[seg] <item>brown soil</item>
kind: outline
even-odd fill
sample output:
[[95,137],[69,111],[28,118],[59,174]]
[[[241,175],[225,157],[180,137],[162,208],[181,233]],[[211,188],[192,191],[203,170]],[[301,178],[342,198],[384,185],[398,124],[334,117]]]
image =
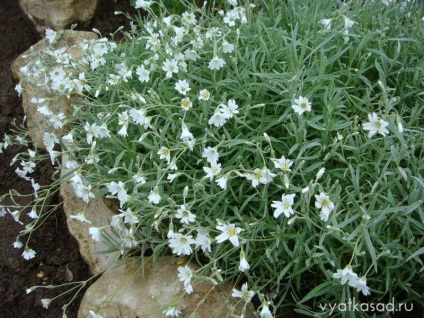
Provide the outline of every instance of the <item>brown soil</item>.
[[[69,233],[63,211],[59,208],[32,236],[29,246],[37,252],[36,257],[30,260],[23,259],[21,255],[23,249],[15,249],[12,245],[18,234],[24,227],[13,220],[10,214],[0,219],[0,318],[19,318],[23,317],[32,318],[55,318],[62,317],[62,306],[70,301],[74,297],[73,293],[67,294],[53,301],[47,310],[42,307],[41,298],[52,298],[65,292],[68,288],[38,289],[27,295],[25,290],[35,285],[47,286],[69,283],[69,271],[73,274],[72,282],[83,281],[90,278],[87,266],[80,256],[77,243]],[[16,83],[13,79],[10,69],[10,65],[17,56],[41,39],[31,22],[24,16],[19,7],[17,0],[0,0],[0,142],[11,127],[11,122],[16,118],[20,121],[23,116],[21,101],[14,89]],[[118,0],[116,4],[111,0],[102,0],[99,9],[90,27],[77,29],[85,30],[98,29],[105,37],[122,25],[128,28],[129,24],[123,15],[115,16],[114,11],[128,12],[132,15],[137,14],[137,10],[131,7],[128,0]],[[14,171],[17,165],[11,167],[10,163],[14,156],[26,148],[10,147],[0,155],[0,196],[6,193],[11,189],[15,189],[22,193],[32,194],[31,184],[20,178]],[[42,185],[50,184],[54,169],[47,163],[32,175],[36,181]],[[84,292],[80,292],[66,311],[67,317],[72,318],[77,317],[77,311]],[[407,317],[421,317],[420,309],[414,306],[414,311],[410,313],[397,313],[394,317],[400,318]],[[55,196],[49,199],[53,205],[60,202],[59,197]],[[294,317],[292,313],[284,312],[280,317]],[[20,217],[24,224],[28,221],[28,217]],[[21,204],[27,202],[22,199]]]
[[[72,282],[83,281],[90,277],[87,266],[80,256],[77,244],[68,232],[64,212],[60,208],[32,235],[29,245],[37,253],[34,259],[26,260],[21,256],[23,250],[13,248],[13,243],[19,233],[24,227],[18,223],[9,215],[0,219],[0,295],[0,317],[8,318],[33,317],[62,317],[62,306],[70,301],[75,294],[70,293],[58,298],[51,303],[48,309],[42,308],[41,299],[46,298],[52,298],[65,292],[68,288],[38,289],[27,295],[25,290],[35,285],[47,286],[68,283],[70,278],[69,271],[73,274]],[[0,141],[12,126],[11,122],[17,117],[19,123],[23,116],[21,101],[14,89],[16,83],[13,79],[10,69],[10,65],[17,56],[27,50],[41,38],[32,24],[21,11],[17,0],[0,0]],[[136,12],[129,4],[129,0],[118,0],[117,5],[111,0],[103,0],[91,26],[84,29],[89,30],[93,27],[101,31],[105,37],[121,25],[129,26],[124,16],[115,16],[113,11]],[[11,189],[15,189],[22,193],[31,194],[32,190],[31,184],[20,178],[14,171],[18,165],[10,167],[10,163],[14,156],[26,148],[10,147],[0,155],[0,195],[7,193]],[[41,185],[49,184],[54,170],[48,162],[43,168],[39,168],[32,176]],[[66,313],[69,318],[77,317],[78,308],[83,293],[80,293],[69,307]],[[58,197],[54,196],[50,200],[52,204],[60,202]],[[25,223],[28,219],[25,212],[21,219]],[[29,201],[20,200],[21,204]]]

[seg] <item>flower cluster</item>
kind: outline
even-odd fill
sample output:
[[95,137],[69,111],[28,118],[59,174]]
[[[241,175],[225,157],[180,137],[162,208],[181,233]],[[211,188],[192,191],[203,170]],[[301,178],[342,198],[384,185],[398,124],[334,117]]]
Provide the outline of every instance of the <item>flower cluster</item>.
[[[202,267],[195,269],[184,262],[176,268],[178,282],[190,295],[203,280],[215,283],[225,280],[244,283],[233,288],[231,296],[245,307],[256,296],[262,305],[257,309],[260,317],[273,317],[273,310],[287,300],[273,295],[292,293],[295,299],[302,299],[300,288],[294,282],[305,281],[304,290],[319,288],[336,298],[351,287],[372,298],[370,290],[386,291],[385,279],[398,275],[391,268],[406,268],[415,274],[420,264],[418,243],[403,244],[423,231],[420,219],[423,162],[416,155],[421,152],[416,145],[424,139],[419,126],[419,106],[400,109],[399,104],[410,104],[410,92],[394,96],[396,90],[412,88],[415,84],[410,83],[395,89],[383,84],[399,82],[397,77],[409,79],[402,67],[393,79],[382,71],[388,65],[414,68],[410,59],[398,53],[383,62],[378,61],[402,49],[403,44],[369,58],[382,50],[381,43],[391,43],[399,37],[393,28],[383,29],[392,34],[375,41],[369,36],[370,24],[386,19],[370,19],[370,7],[389,15],[391,11],[380,10],[384,4],[367,3],[360,7],[334,2],[335,13],[316,1],[284,7],[287,21],[280,21],[282,7],[273,2],[242,6],[233,0],[225,4],[222,11],[190,7],[181,14],[153,14],[154,1],[136,1],[135,6],[148,11],[152,16],[133,25],[120,44],[104,38],[82,42],[82,58],[75,62],[63,49],[49,51],[46,60],[55,62],[53,67],[41,60],[21,70],[31,79],[43,78],[43,85],[60,97],[73,96],[72,117],[66,112],[51,112],[49,99],[34,99],[39,111],[51,125],[42,138],[51,163],[68,170],[58,181],[70,183],[76,196],[87,203],[103,194],[115,200],[120,207],[108,224],[88,229],[93,240],[100,241],[106,236],[109,247],[125,256],[141,246],[151,248],[155,256],[170,254],[182,260],[198,260]],[[16,159],[18,175],[32,183],[35,196],[41,199],[42,189],[30,176],[37,168],[37,149],[31,149]],[[14,143],[25,144],[25,138],[6,135],[0,147],[1,151]],[[30,259],[37,255],[18,238],[13,246],[24,249],[23,258]],[[167,316],[179,316],[181,308],[176,300],[162,312]],[[20,209],[1,207],[0,216],[10,215],[19,221]],[[331,283],[330,274],[348,259],[352,261],[331,276],[342,284]],[[82,212],[70,217],[81,222],[91,223]],[[56,32],[49,30],[46,35],[53,45],[56,40]],[[369,288],[365,275],[359,278],[350,264],[371,279]],[[42,212],[35,209],[29,213],[36,221]],[[391,222],[387,236],[381,237],[386,222]],[[408,262],[398,256],[407,254],[412,254]],[[67,159],[62,163],[57,159],[63,153]],[[292,283],[281,285],[283,278]],[[300,303],[303,310],[313,310]],[[404,239],[395,237],[400,232]],[[391,266],[382,265],[382,259]]]
[[344,285],[347,281],[349,286],[356,288],[358,292],[363,292],[361,293],[365,296],[369,296],[370,294],[369,288],[367,287],[367,283],[365,275],[359,278],[357,274],[353,272],[352,267],[351,265],[347,265],[343,270],[337,270],[337,272],[333,274],[333,278],[337,279],[341,279],[341,284]]

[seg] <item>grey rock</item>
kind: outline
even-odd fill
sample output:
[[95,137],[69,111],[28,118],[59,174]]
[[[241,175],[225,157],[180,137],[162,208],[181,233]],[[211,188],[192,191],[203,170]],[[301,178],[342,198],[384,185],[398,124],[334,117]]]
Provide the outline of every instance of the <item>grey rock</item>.
[[[222,283],[215,285],[207,281],[192,284],[194,291],[190,294],[185,293],[183,283],[178,280],[178,264],[173,256],[161,256],[154,262],[149,258],[144,258],[144,265],[139,258],[131,257],[123,260],[121,265],[105,273],[92,285],[87,290],[82,300],[78,314],[78,318],[90,317],[89,310],[105,317],[124,318],[165,317],[164,312],[174,304],[181,313],[178,317],[188,317],[195,311],[195,318],[220,318],[231,317],[231,308],[234,308],[234,314],[239,315],[245,302],[232,298],[232,284]],[[253,307],[249,303],[244,318],[255,317]],[[189,266],[193,269],[200,268],[195,264],[190,262]]]

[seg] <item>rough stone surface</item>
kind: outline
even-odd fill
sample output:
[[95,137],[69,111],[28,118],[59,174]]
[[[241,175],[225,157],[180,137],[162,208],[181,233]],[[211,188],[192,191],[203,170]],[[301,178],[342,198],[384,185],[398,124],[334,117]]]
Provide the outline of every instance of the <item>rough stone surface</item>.
[[99,0],[19,0],[19,4],[24,12],[34,24],[40,34],[44,36],[47,27],[57,31],[67,29],[73,24],[76,23],[81,26],[84,27],[88,26],[95,13],[99,3]]
[[[75,195],[72,185],[68,184],[61,184],[60,192],[63,202],[63,208],[66,215],[69,231],[74,237],[78,243],[81,254],[89,267],[91,273],[98,273],[108,268],[118,258],[118,253],[95,254],[99,252],[107,249],[107,247],[102,241],[98,242],[94,240],[89,233],[89,227],[100,227],[107,226],[114,214],[105,204],[101,196],[96,193],[96,197],[87,204]],[[86,218],[90,223],[79,221],[69,217],[72,215],[77,215],[83,211]],[[62,177],[70,172],[63,167],[61,173]],[[63,166],[67,159],[64,155],[62,159]]]
[[[158,257],[156,263],[150,260],[146,260],[143,269],[141,260],[133,257],[127,259],[119,266],[101,276],[86,292],[81,303],[77,318],[91,317],[90,310],[102,316],[118,318],[124,318],[165,317],[164,311],[174,304],[181,313],[178,317],[188,317],[196,310],[196,318],[223,318],[232,316],[230,308],[236,306],[234,314],[239,315],[243,306],[243,301],[239,302],[231,296],[232,288],[231,284],[219,284],[214,287],[211,283],[203,282],[196,284],[192,284],[194,291],[190,294],[186,294],[183,287],[183,283],[178,280],[178,266],[174,258],[170,256]],[[253,308],[249,305],[244,317],[249,318],[254,316]],[[198,265],[190,264],[191,269],[197,269]],[[207,296],[205,301],[200,303],[205,296]]]
[[[81,57],[80,43],[85,39],[97,39],[98,35],[92,32],[87,32],[67,30],[59,32],[55,41],[52,45],[45,39],[41,40],[21,55],[13,62],[11,67],[14,78],[21,81],[22,91],[22,103],[24,112],[27,118],[27,123],[30,133],[30,137],[37,148],[44,149],[43,136],[43,132],[53,132],[53,124],[43,115],[37,111],[38,105],[30,101],[34,98],[41,98],[52,99],[49,105],[50,110],[56,114],[60,112],[67,114],[70,106],[70,101],[65,97],[56,98],[54,93],[38,86],[42,80],[30,82],[27,77],[21,71],[22,67],[31,65],[40,59],[48,50],[57,50],[62,48],[66,48],[71,57],[76,60]],[[62,130],[56,130],[55,133],[60,136]]]

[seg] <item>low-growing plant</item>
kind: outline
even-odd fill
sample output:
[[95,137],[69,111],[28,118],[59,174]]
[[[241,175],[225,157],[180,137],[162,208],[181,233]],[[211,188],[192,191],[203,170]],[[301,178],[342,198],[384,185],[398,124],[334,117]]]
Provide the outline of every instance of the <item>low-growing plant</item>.
[[[95,196],[94,188],[103,196],[118,200],[120,209],[107,225],[89,228],[94,240],[105,240],[111,251],[119,251],[123,258],[137,251],[142,255],[149,249],[155,258],[166,253],[195,261],[202,266],[197,272],[182,264],[178,275],[188,294],[202,279],[214,282],[229,281],[235,285],[231,296],[247,304],[253,300],[261,317],[272,317],[290,309],[307,316],[365,317],[367,312],[335,310],[321,305],[343,303],[353,300],[360,304],[389,301],[423,303],[424,277],[423,145],[424,141],[424,35],[423,6],[419,2],[369,1],[230,1],[219,8],[187,6],[183,14],[153,13],[161,6],[151,1],[137,1],[137,5],[149,12],[148,18],[134,20],[131,29],[118,44],[105,38],[84,41],[82,59],[71,62],[64,52],[53,51],[25,70],[28,78],[45,77],[44,84],[59,96],[74,96],[71,115],[51,113],[48,100],[39,100],[39,111],[49,118],[55,129],[44,132],[44,144],[58,170],[64,167],[71,170],[41,192],[29,175],[34,171],[40,154],[35,148],[18,156],[22,166],[16,172],[34,183],[34,222],[17,238],[18,243],[40,222],[44,213],[40,203],[51,188],[65,182],[71,182],[77,196],[88,203]],[[6,137],[1,148],[26,140],[26,134]],[[10,212],[18,220],[20,207],[4,206],[0,213]],[[163,310],[166,315],[178,315],[178,302]],[[23,255],[27,260],[35,255],[26,242]],[[60,137],[55,131],[63,126],[67,133]],[[53,43],[56,33],[49,30],[49,38]],[[61,163],[59,154],[65,154],[68,160]],[[87,221],[82,213],[73,217]]]

